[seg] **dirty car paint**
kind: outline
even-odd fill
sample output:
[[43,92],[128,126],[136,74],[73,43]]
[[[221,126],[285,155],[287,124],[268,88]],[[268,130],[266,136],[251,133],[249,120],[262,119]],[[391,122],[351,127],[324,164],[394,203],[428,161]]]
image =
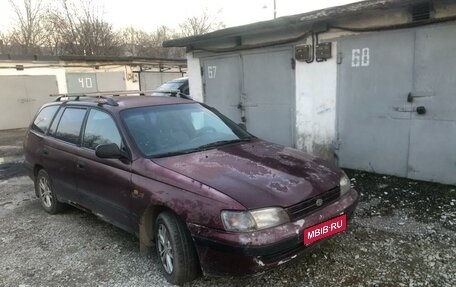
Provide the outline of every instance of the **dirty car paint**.
[[153,161],[161,166],[187,176],[216,189],[239,202],[249,209],[271,206],[278,206],[287,207],[331,189],[339,184],[340,174],[329,164],[322,160],[289,148],[256,139],[246,143],[231,145],[201,152],[165,158],[153,159]]

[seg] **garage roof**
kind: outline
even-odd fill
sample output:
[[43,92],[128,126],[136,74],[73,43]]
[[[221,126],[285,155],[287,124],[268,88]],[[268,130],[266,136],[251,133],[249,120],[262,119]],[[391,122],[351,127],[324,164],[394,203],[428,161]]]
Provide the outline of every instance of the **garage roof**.
[[60,56],[32,55],[22,55],[0,54],[0,61],[43,61],[47,62],[52,61],[79,62],[113,62],[120,63],[118,62],[133,63],[152,63],[175,64],[186,64],[186,59],[155,58],[151,57],[128,57],[106,56],[94,56],[64,55]]
[[212,42],[226,38],[233,37],[237,37],[254,34],[260,32],[266,32],[276,30],[287,26],[291,27],[306,24],[310,24],[335,18],[355,15],[365,11],[371,10],[401,7],[407,6],[412,3],[429,2],[424,0],[365,0],[367,1],[358,2],[345,5],[332,7],[328,8],[295,15],[282,17],[272,20],[259,22],[246,25],[228,28],[219,30],[205,34],[188,37],[165,41],[163,43],[163,47],[184,47],[196,44],[201,44],[210,41]]

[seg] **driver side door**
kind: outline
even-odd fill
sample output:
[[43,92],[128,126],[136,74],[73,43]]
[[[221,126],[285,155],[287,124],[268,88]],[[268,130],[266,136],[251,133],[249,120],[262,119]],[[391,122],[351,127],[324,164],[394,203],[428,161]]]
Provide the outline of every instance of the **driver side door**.
[[125,149],[121,134],[112,116],[106,112],[95,108],[90,109],[82,136],[82,143],[81,148],[77,162],[78,176],[78,190],[81,197],[81,205],[90,210],[102,219],[130,232],[134,230],[131,225],[131,164],[128,160],[114,159],[103,159],[96,156],[95,151],[96,147],[101,144],[114,143]]

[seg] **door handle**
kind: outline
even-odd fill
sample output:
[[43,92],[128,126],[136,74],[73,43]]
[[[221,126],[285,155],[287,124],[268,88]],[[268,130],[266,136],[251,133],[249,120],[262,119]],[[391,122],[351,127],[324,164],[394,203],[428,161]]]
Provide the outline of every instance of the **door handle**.
[[76,166],[78,167],[76,168],[83,170],[85,167],[85,163],[83,162],[78,162]]
[[432,97],[433,95],[433,93],[422,94],[424,93],[422,92],[421,94],[415,95],[411,92],[409,92],[407,96],[407,101],[408,103],[412,103],[414,100],[414,98],[419,98]]
[[49,153],[47,149],[43,149],[42,152],[43,155],[48,155]]
[[417,112],[417,114],[422,115],[426,114],[426,108],[423,106],[418,106],[418,107],[410,109],[407,109],[403,107],[393,107],[393,110],[397,112]]

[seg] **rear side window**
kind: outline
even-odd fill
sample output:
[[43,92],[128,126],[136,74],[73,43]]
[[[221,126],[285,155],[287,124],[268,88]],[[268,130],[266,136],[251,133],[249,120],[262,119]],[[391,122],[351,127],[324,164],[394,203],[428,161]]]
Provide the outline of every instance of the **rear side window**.
[[84,134],[83,146],[90,149],[95,149],[98,145],[103,144],[113,143],[117,144],[120,149],[121,147],[121,137],[116,125],[112,117],[108,114],[104,112],[94,109],[92,109],[89,114]]
[[55,113],[59,107],[59,106],[55,105],[53,106],[49,106],[42,109],[36,117],[32,125],[32,130],[42,133],[46,133],[53,118]]
[[55,133],[55,137],[62,140],[75,144],[79,144],[80,133],[83,121],[86,113],[86,109],[76,108],[66,108],[63,113]]

